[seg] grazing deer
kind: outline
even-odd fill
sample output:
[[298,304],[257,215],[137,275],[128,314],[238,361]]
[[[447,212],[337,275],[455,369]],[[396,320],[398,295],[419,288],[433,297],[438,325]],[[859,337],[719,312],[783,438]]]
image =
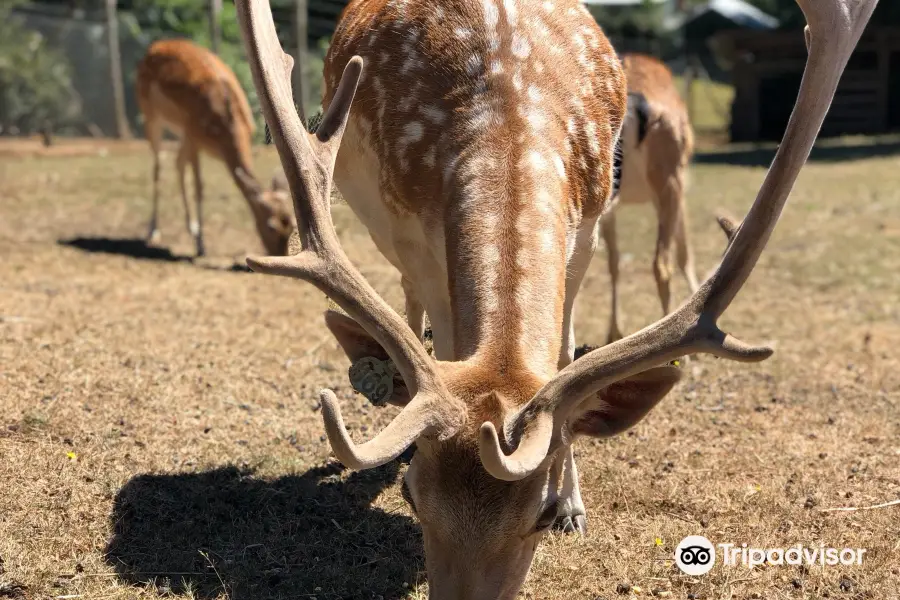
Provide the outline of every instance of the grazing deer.
[[601,218],[600,225],[606,248],[611,285],[612,304],[608,343],[622,338],[618,318],[619,254],[616,233],[616,214],[619,204],[634,204],[652,201],[659,221],[653,270],[664,316],[670,312],[670,282],[672,270],[672,247],[674,241],[676,260],[693,294],[698,287],[688,235],[685,195],[687,168],[693,153],[693,133],[686,108],[676,87],[671,72],[663,63],[652,57],[636,54],[625,54],[622,60],[628,84],[628,106],[620,140],[621,179],[620,188],[611,208]]
[[[153,153],[153,205],[147,241],[156,242],[161,238],[157,222],[161,143],[164,128],[180,137],[181,141],[176,162],[187,227],[195,241],[197,256],[204,255],[202,206],[203,192],[199,153],[203,151],[223,161],[250,206],[259,235],[267,252],[276,255],[286,255],[288,240],[295,226],[286,191],[274,178],[271,191],[265,191],[253,175],[251,141],[255,126],[249,103],[234,74],[215,54],[186,40],[175,39],[154,42],[139,65],[137,75],[137,98],[144,120],[145,133]],[[192,220],[185,183],[185,170],[188,163],[192,166],[195,188],[196,220]]]
[[[253,271],[305,280],[324,292],[348,314],[328,313],[327,323],[351,359],[390,360],[405,382],[388,399],[403,408],[385,429],[363,445],[352,442],[333,391],[321,391],[325,430],[336,456],[349,468],[365,469],[388,463],[414,443],[418,446],[405,477],[409,500],[422,526],[431,599],[514,599],[542,536],[561,517],[584,523],[571,444],[580,436],[612,437],[637,423],[673,388],[681,372],[667,363],[685,354],[703,352],[738,361],[761,361],[773,350],[749,345],[720,330],[716,322],[745,283],[770,236],[828,110],[840,76],[876,4],[876,0],[798,0],[809,22],[810,54],[799,97],[783,141],[752,209],[736,230],[718,268],[683,306],[641,331],[593,351],[556,372],[566,341],[572,297],[593,245],[596,219],[610,200],[614,148],[625,111],[626,89],[619,63],[601,31],[575,0],[444,0],[352,0],[343,14],[325,64],[325,114],[315,134],[307,134],[293,104],[290,81],[293,60],[281,50],[267,0],[235,1],[253,78],[293,196],[302,250],[293,256],[247,259]],[[332,175],[381,248],[395,262],[432,317],[439,356],[433,360],[409,325],[373,290],[343,252],[330,217]]]

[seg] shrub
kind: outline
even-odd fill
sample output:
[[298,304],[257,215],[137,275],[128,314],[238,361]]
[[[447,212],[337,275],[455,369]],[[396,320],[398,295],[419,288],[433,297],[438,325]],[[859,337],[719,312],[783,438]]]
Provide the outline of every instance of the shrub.
[[8,0],[0,0],[0,134],[30,133],[40,130],[49,122],[56,128],[64,128],[73,117],[79,113],[80,103],[73,89],[70,66],[65,57],[48,46],[40,33],[24,28],[22,22],[11,13],[15,3]]

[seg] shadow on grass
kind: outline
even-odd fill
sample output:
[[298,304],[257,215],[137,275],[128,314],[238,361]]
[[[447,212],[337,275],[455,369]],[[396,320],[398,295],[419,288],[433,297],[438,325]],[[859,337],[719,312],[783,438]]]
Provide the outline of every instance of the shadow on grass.
[[[810,161],[817,162],[841,162],[891,156],[900,154],[900,141],[893,139],[889,140],[872,140],[864,144],[815,146],[810,156]],[[697,152],[693,160],[696,164],[727,165],[751,167],[768,167],[774,158],[776,147],[756,147],[719,151]]]
[[252,272],[246,265],[235,263],[228,267],[218,267],[195,263],[195,257],[191,255],[184,255],[174,254],[167,248],[150,245],[143,239],[131,238],[81,237],[57,241],[59,245],[77,249],[85,252],[106,254],[123,256],[137,259],[176,263],[181,262],[195,264],[200,268],[211,270],[235,272]]
[[387,513],[370,505],[379,493],[397,479],[399,463],[395,461],[380,468],[343,476],[343,467],[337,464],[314,468],[301,475],[283,477],[273,481],[257,479],[251,473],[231,467],[193,474],[143,475],[131,479],[116,496],[111,521],[114,533],[106,549],[106,560],[126,583],[143,586],[152,581],[176,594],[192,591],[196,598],[211,599],[223,595],[223,587],[229,598],[316,598],[395,599],[406,597],[405,583],[413,584],[424,564],[419,529],[408,516]]

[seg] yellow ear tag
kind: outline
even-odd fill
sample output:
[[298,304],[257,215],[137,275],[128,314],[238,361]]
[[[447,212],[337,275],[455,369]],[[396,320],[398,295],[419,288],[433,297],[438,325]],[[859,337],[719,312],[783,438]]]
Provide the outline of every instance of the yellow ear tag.
[[351,385],[355,390],[363,395],[376,406],[384,406],[393,395],[393,378],[397,372],[392,361],[378,359],[374,357],[365,357],[352,364],[348,372]]

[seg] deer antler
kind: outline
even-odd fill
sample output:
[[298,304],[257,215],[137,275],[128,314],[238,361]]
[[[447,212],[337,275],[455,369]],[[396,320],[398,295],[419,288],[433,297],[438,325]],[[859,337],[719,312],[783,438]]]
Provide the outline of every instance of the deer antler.
[[292,102],[290,75],[294,60],[280,48],[268,0],[236,0],[237,14],[256,89],[293,198],[302,250],[299,254],[283,257],[249,258],[247,262],[253,271],[301,279],[314,285],[330,297],[382,345],[402,375],[413,398],[389,426],[372,440],[358,447],[353,444],[344,426],[337,399],[329,389],[322,392],[323,412],[328,437],[337,457],[349,467],[358,469],[374,467],[392,460],[421,435],[449,436],[459,428],[464,417],[464,408],[448,393],[424,347],[405,323],[373,289],[344,254],[333,226],[330,210],[330,195],[334,165],[363,67],[363,60],[357,56],[350,60],[332,100],[315,134],[308,134],[303,127]]
[[564,425],[582,400],[615,382],[686,354],[703,352],[734,360],[751,362],[764,360],[772,354],[771,348],[747,344],[719,329],[717,321],[749,277],[775,226],[801,168],[805,164],[832,101],[841,75],[876,5],[878,0],[797,0],[808,21],[806,36],[809,54],[797,101],[782,142],[753,206],[736,230],[723,227],[729,235],[730,243],[718,268],[691,298],[677,311],[636,333],[587,354],[558,373],[517,415],[511,424],[513,453],[507,456],[502,452],[496,430],[490,422],[481,428],[480,451],[485,468],[494,476],[506,480],[519,480],[535,470],[572,435]]

